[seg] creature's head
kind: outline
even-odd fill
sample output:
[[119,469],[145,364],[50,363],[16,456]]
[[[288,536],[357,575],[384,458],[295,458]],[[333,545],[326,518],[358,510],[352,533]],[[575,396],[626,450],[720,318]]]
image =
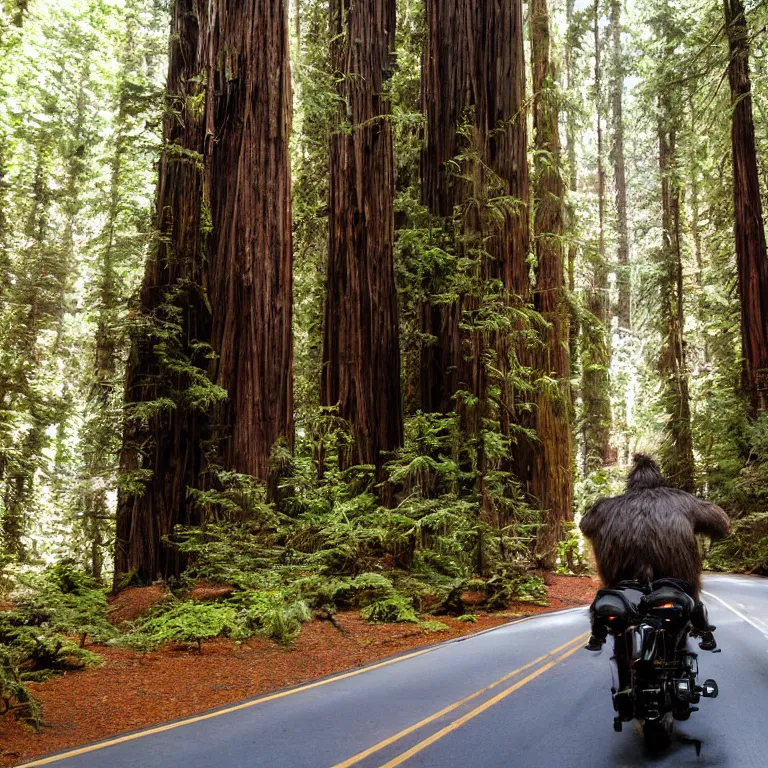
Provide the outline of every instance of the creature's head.
[[635,491],[661,487],[665,487],[667,484],[662,475],[659,467],[656,463],[650,456],[643,454],[635,454],[633,458],[633,466],[629,474],[627,482],[627,491]]

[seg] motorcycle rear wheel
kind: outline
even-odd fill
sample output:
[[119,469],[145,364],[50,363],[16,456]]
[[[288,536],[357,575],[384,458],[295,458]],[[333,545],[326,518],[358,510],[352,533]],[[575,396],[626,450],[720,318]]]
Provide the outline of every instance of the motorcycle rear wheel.
[[660,752],[665,750],[670,746],[672,737],[673,722],[672,718],[665,715],[660,718],[646,719],[643,724],[643,732],[645,744],[648,750],[652,752]]

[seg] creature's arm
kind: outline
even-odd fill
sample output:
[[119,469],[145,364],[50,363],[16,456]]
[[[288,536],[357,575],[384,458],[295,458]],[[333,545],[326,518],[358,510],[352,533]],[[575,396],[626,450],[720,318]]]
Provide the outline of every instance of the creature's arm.
[[704,501],[698,500],[692,511],[693,515],[694,532],[697,534],[704,534],[717,541],[727,535],[730,531],[731,525],[730,520],[724,510],[712,503]]

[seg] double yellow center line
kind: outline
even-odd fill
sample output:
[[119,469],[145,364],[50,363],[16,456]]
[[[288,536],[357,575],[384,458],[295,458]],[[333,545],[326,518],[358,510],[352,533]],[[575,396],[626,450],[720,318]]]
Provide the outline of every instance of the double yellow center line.
[[[348,768],[358,764],[374,754],[433,722],[438,720],[514,678],[544,662],[543,666],[445,726],[396,757],[382,765],[381,768],[395,768],[440,739],[470,721],[547,671],[579,650],[589,633],[585,633],[574,638],[531,662],[508,673],[487,686],[449,705],[441,710],[364,750],[344,761],[333,766],[333,768]],[[557,656],[564,648],[569,650]]]

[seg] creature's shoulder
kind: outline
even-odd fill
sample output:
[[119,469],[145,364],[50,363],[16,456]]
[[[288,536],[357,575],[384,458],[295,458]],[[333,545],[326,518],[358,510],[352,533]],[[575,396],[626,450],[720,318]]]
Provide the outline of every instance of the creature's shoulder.
[[607,520],[620,513],[625,503],[624,495],[615,497],[607,497],[599,499],[592,505],[582,518],[580,525],[582,532],[587,536],[591,535],[604,525]]

